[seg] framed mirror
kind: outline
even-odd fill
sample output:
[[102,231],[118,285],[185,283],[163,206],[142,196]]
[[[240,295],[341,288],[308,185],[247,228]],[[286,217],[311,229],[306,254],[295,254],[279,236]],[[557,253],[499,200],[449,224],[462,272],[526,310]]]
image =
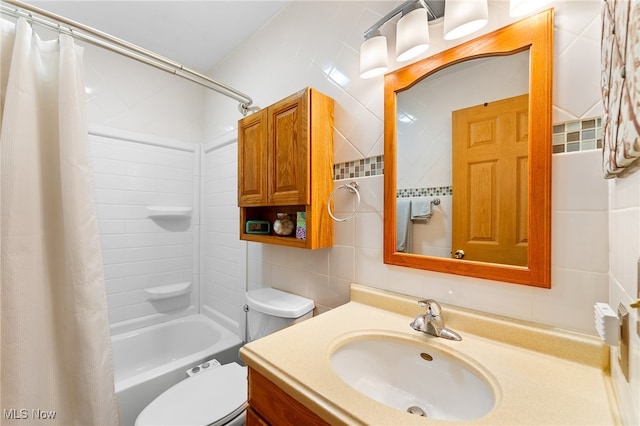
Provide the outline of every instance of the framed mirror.
[[385,80],[384,263],[540,287],[550,288],[551,238],[551,158],[553,33],[553,10],[550,9],[387,74]]

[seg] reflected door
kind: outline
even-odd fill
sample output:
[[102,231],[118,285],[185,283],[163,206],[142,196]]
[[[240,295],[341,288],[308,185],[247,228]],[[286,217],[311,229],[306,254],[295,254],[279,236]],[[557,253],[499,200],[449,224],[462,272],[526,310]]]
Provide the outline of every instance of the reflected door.
[[521,266],[527,266],[528,255],[528,95],[521,95],[452,112],[453,165],[456,172],[453,177],[453,221],[452,252],[464,253],[463,260],[469,260]]

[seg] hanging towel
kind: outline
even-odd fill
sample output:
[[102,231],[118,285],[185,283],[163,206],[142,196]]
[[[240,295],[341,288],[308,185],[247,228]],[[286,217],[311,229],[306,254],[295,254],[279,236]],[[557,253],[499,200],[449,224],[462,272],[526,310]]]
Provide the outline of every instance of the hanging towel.
[[401,252],[409,252],[410,248],[410,240],[409,242],[410,235],[409,228],[411,223],[410,220],[410,216],[411,202],[409,198],[396,198],[396,205],[397,214],[396,221],[396,251]]
[[415,197],[411,199],[411,204],[410,211],[411,209],[410,217],[412,221],[418,220],[428,222],[431,216],[432,198],[430,197]]

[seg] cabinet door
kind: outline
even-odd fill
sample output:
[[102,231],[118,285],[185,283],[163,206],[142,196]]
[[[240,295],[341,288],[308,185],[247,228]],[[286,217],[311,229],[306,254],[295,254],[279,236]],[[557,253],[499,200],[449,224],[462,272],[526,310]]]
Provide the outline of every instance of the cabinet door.
[[267,201],[267,111],[263,110],[255,113],[239,121],[238,132],[238,206],[256,206],[265,205]]
[[309,145],[308,122],[309,118],[308,94],[302,93],[284,99],[268,108],[269,116],[268,149],[267,155],[269,165],[268,180],[269,205],[299,205],[310,204],[308,188],[310,184],[309,169]]

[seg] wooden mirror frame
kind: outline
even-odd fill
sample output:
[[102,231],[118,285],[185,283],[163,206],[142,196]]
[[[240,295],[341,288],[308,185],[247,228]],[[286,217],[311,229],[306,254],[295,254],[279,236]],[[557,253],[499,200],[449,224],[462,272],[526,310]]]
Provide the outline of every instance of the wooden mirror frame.
[[[469,41],[385,75],[384,104],[384,156],[385,160],[384,181],[384,263],[395,265],[545,288],[551,288],[551,193],[552,115],[553,37],[554,9],[550,9]],[[396,251],[396,204],[397,182],[396,94],[408,89],[430,75],[448,66],[471,59],[494,56],[502,56],[520,52],[528,49],[530,53],[529,84],[529,156],[528,179],[529,202],[528,221],[528,263],[526,267],[433,257]]]

